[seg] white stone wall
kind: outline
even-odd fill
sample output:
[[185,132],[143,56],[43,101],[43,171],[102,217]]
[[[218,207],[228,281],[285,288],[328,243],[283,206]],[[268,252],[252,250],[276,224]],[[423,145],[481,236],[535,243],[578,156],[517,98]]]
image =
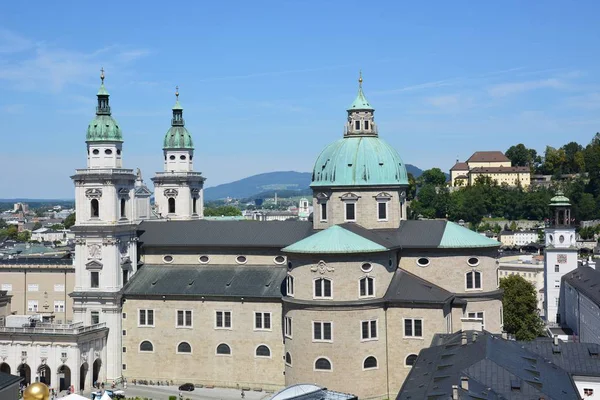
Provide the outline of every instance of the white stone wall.
[[567,283],[565,285],[563,299],[564,303],[562,309],[564,313],[564,321],[568,327],[572,329],[575,334],[579,336],[579,341],[584,342],[600,344],[600,308],[586,296],[578,292],[576,289]]
[[[546,243],[546,247],[544,271],[545,315],[548,322],[553,323],[557,323],[557,314],[559,314],[559,303],[561,288],[561,277],[577,268],[577,250],[575,246],[575,230],[572,228],[563,228],[561,229],[545,229]],[[556,266],[558,266],[558,272],[556,272]]]

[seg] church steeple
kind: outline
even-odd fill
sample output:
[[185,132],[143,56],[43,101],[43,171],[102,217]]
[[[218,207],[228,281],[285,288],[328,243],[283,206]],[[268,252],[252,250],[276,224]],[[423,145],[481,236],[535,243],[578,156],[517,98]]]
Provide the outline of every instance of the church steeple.
[[182,116],[183,110],[182,106],[180,104],[178,99],[179,95],[178,86],[176,86],[176,102],[172,110],[173,110],[172,127],[179,126],[183,126],[186,124],[185,123]]
[[104,81],[105,77],[103,68],[101,68],[101,76],[100,74],[101,81],[101,85],[97,94],[98,101],[98,105],[96,109],[96,115],[106,115],[110,116],[111,114],[109,103],[109,94],[104,85]]
[[348,114],[348,121],[344,136],[377,136],[377,128],[374,119],[374,109],[367,100],[363,92],[362,86],[363,80],[361,71],[358,78],[359,88],[357,96],[354,101],[347,110]]

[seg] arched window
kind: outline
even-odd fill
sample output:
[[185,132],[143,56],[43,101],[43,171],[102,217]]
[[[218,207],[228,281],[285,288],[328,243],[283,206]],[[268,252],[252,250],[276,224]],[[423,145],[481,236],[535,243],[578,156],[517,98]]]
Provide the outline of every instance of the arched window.
[[412,367],[415,363],[417,359],[418,356],[415,354],[411,354],[406,358],[405,362],[405,366],[407,366]]
[[178,344],[177,349],[177,353],[191,353],[192,351],[191,346],[189,343],[185,342],[182,342]]
[[139,348],[140,352],[153,352],[153,344],[149,341],[143,341],[142,343],[141,341]]
[[289,296],[293,297],[294,295],[294,277],[290,275],[287,275],[286,280],[286,292],[287,296]]
[[377,359],[373,356],[370,356],[366,358],[363,363],[363,369],[373,369],[378,367],[378,363]]
[[120,216],[121,218],[125,218],[126,216],[126,200],[123,198],[121,198],[120,203]]
[[292,366],[292,358],[290,353],[288,352],[286,352],[285,358],[285,362],[288,366]]
[[359,280],[359,297],[371,297],[375,295],[374,288],[374,278],[370,277],[364,277]]
[[171,213],[175,213],[175,198],[171,197],[168,200],[168,212]]
[[265,345],[259,345],[256,349],[255,353],[257,357],[269,357],[271,356],[271,352],[269,348]]
[[315,370],[332,370],[332,366],[330,361],[328,359],[324,358],[318,358],[315,362]]
[[90,204],[91,206],[91,217],[94,218],[98,218],[99,216],[99,201],[96,199],[92,199]]
[[481,273],[477,271],[471,271],[466,274],[466,289],[480,289],[482,288],[481,279]]
[[217,346],[216,353],[220,355],[229,355],[231,354],[231,350],[230,346],[224,343],[222,343]]
[[319,278],[314,281],[314,298],[332,298],[332,283],[330,279],[324,278]]

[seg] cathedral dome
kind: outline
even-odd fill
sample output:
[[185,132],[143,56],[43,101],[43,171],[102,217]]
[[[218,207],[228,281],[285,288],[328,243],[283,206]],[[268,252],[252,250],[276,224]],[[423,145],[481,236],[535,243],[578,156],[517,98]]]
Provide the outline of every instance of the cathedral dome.
[[313,170],[311,187],[334,186],[377,186],[408,185],[408,178],[406,168],[397,151],[391,146],[377,136],[348,136],[334,142],[326,147],[318,157]]
[[86,141],[91,142],[123,142],[122,132],[117,121],[112,117],[109,104],[109,94],[103,83],[104,79],[104,74],[102,71],[101,79],[103,81],[97,94],[98,100],[98,104],[96,110],[96,116],[90,123],[87,130]]
[[177,88],[176,95],[176,103],[173,107],[173,112],[172,125],[165,135],[163,146],[163,150],[186,149],[193,149],[193,143],[191,135],[185,127],[185,123],[182,115],[183,109],[178,100],[179,93]]

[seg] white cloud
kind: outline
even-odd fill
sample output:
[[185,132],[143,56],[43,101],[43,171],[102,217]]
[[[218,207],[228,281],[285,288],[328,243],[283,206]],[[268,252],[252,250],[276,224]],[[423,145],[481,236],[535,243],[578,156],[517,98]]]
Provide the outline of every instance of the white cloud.
[[443,95],[437,96],[429,97],[425,99],[426,103],[432,106],[443,109],[454,108],[458,107],[460,99],[460,95]]
[[0,53],[16,53],[30,49],[34,44],[32,41],[6,29],[0,29]]
[[510,95],[543,88],[562,89],[569,87],[565,82],[555,78],[549,78],[547,79],[521,82],[505,83],[493,85],[489,87],[488,92],[492,97],[504,97]]

